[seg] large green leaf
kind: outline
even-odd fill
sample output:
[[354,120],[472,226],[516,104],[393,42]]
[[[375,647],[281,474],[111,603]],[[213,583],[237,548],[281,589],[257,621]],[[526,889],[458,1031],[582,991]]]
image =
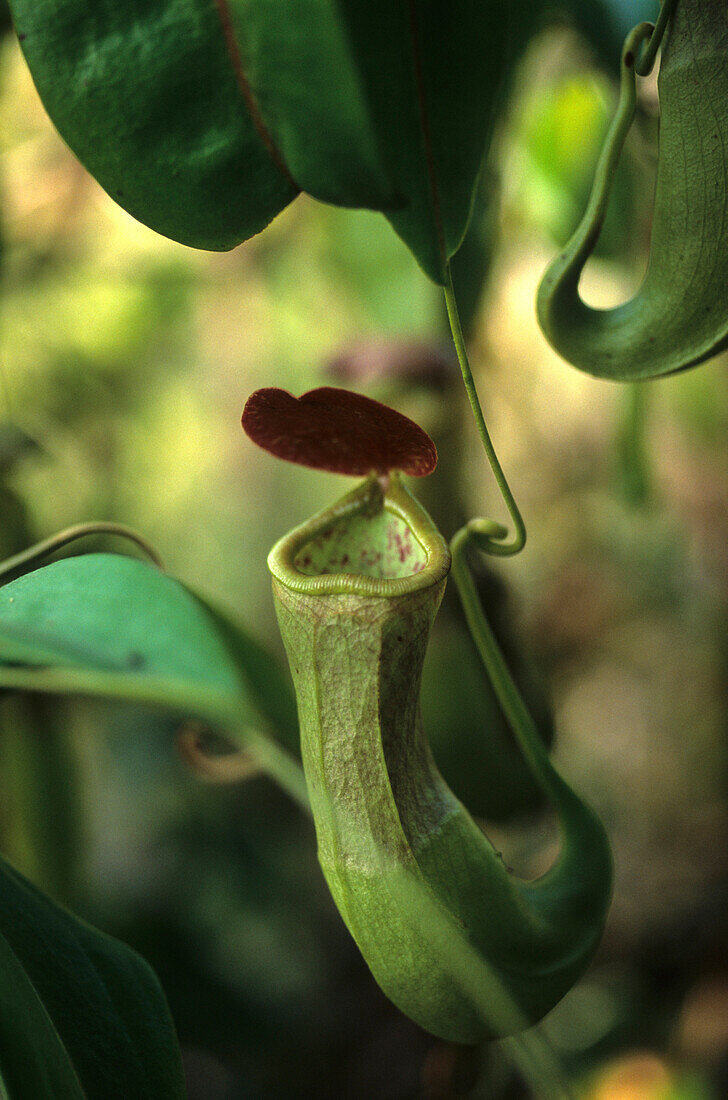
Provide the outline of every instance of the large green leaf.
[[178,1044],[163,992],[149,966],[129,948],[78,920],[54,903],[0,859],[0,1081],[9,1100],[81,1100],[125,1100],[131,1096],[146,1100],[173,1100],[185,1095]]
[[227,9],[245,75],[265,123],[298,186],[321,200],[341,205],[387,208],[405,200],[396,194],[384,161],[367,98],[367,89],[362,80],[356,42],[350,38],[345,15],[349,0],[229,0],[218,7]]
[[509,21],[530,7],[531,0],[301,0],[63,0],[11,0],[17,31],[42,99],[62,136],[107,191],[138,219],[180,242],[212,249],[230,248],[259,230],[302,189],[327,202],[383,210],[430,277],[442,283],[447,259],[457,250],[467,227],[475,184],[489,135],[508,54]]
[[492,128],[508,58],[509,24],[524,0],[408,0],[404,2],[347,0],[342,4],[357,51],[375,125],[397,189],[408,200],[402,208],[386,212],[390,222],[414,254],[426,273],[439,284],[444,280],[446,261],[459,249],[470,217],[475,186]]
[[51,1100],[55,1097],[83,1100],[84,1095],[70,1059],[30,979],[5,938],[0,934],[0,1078],[0,1096],[5,1100],[13,1100],[31,1095],[39,1100]]
[[280,726],[286,742],[293,742],[293,706],[288,685],[270,657],[242,631],[187,590],[182,584],[142,561],[114,554],[91,554],[62,560],[23,576],[0,589],[0,686],[65,694],[80,693],[162,707],[186,717],[196,717],[233,737],[300,802],[306,803],[304,782],[298,764],[269,736],[268,729]]
[[298,192],[264,127],[238,67],[235,50],[222,15],[226,7],[221,0],[25,0],[11,4],[17,32],[41,97],[61,135],[110,195],[137,218],[167,236],[198,248],[228,249],[262,229]]
[[163,677],[172,684],[193,685],[228,696],[239,691],[238,673],[210,625],[204,609],[178,582],[146,563],[123,555],[91,554],[68,558],[22,576],[0,589],[0,654],[5,662],[11,660],[34,665],[74,666],[132,674],[138,682]]

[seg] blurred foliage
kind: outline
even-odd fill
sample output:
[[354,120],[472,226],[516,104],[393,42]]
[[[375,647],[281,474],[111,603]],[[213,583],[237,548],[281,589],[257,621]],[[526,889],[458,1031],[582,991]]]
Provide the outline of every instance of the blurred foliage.
[[[541,1033],[569,1087],[592,1100],[716,1099],[728,1094],[728,932],[726,928],[728,607],[728,390],[724,359],[646,387],[640,416],[626,390],[578,375],[550,353],[536,329],[532,299],[545,262],[577,217],[615,94],[609,79],[635,4],[552,4],[562,20],[526,51],[483,188],[502,197],[497,219],[475,219],[455,277],[467,306],[469,335],[488,422],[530,529],[526,552],[481,581],[520,678],[565,773],[607,821],[617,860],[616,894],[605,941],[587,978],[548,1016]],[[426,382],[397,369],[402,345],[442,349],[441,299],[381,217],[299,201],[245,247],[225,256],[191,252],[154,236],[114,207],[71,158],[47,122],[14,45],[3,49],[0,143],[5,244],[0,315],[0,537],[2,555],[80,519],[113,519],[140,528],[157,546],[171,569],[280,655],[265,559],[273,540],[342,492],[342,479],[278,465],[245,441],[238,423],[244,400],[259,385],[282,385],[296,392],[332,381],[331,363],[376,342],[384,369],[343,383],[398,405],[433,432],[442,462],[422,494],[444,531],[498,506],[456,382],[445,366]],[[61,707],[3,699],[1,839],[15,862],[48,889],[69,890],[79,913],[140,949],[162,979],[182,1041],[190,1096],[213,1100],[252,1096],[393,1097],[472,1095],[498,1100],[539,1094],[517,1048],[493,1046],[468,1057],[434,1041],[397,1013],[375,986],[335,911],[318,869],[311,826],[278,789],[260,777],[228,789],[200,783],[174,755],[175,722],[142,710],[79,702]],[[461,797],[493,818],[515,798],[527,814],[489,831],[511,865],[528,874],[544,868],[558,843],[542,813],[512,775],[508,736],[482,683],[453,596],[448,596],[429,656],[423,705],[442,762]],[[642,117],[600,246],[583,279],[588,300],[607,306],[631,293],[649,239],[653,106],[647,88]],[[73,883],[55,885],[39,871],[37,829],[62,835],[63,814],[44,793],[22,812],[11,786],[22,770],[6,761],[14,734],[41,742],[50,723],[61,724],[77,770]],[[646,456],[640,484],[630,484],[637,454]],[[584,75],[591,57],[605,70]]]
[[[65,724],[62,708],[41,697],[13,697],[0,690],[0,773],[3,777],[3,798],[0,807],[0,842],[4,853],[54,898],[67,902],[72,899],[79,859],[82,830],[75,754],[71,738]],[[17,553],[35,541],[29,507],[10,482],[17,466],[38,449],[36,442],[10,421],[0,422],[0,561]]]
[[[612,118],[614,99],[609,81],[605,77],[584,75],[580,72],[554,82],[549,96],[544,97],[542,88],[535,87],[522,107],[517,134],[523,157],[517,200],[526,218],[532,225],[548,232],[558,247],[565,244],[577,226],[589,197],[595,165]],[[617,172],[614,187],[614,199],[601,234],[596,255],[610,257],[624,252],[627,241],[634,232],[633,206],[635,186],[628,162],[622,161]]]

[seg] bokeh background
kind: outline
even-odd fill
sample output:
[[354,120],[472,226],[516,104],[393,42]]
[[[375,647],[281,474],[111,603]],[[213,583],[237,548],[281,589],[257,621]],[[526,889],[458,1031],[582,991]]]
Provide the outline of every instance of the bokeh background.
[[[479,586],[511,664],[561,768],[604,817],[616,852],[616,890],[603,945],[587,975],[529,1039],[467,1052],[434,1040],[405,1019],[378,991],[340,920],[318,870],[311,824],[268,779],[254,777],[233,786],[205,785],[173,750],[178,721],[129,707],[8,697],[0,699],[0,846],[12,861],[58,899],[140,950],[162,979],[180,1036],[192,1100],[237,1100],[244,1097],[538,1097],[540,1065],[576,1095],[598,1100],[704,1100],[728,1096],[728,969],[726,911],[728,611],[728,383],[725,356],[678,377],[635,386],[596,381],[567,366],[549,350],[534,321],[534,294],[544,266],[577,222],[615,99],[614,76],[622,33],[654,4],[596,2],[553,10],[522,50],[455,277],[486,417],[530,533],[524,554],[481,571]],[[2,231],[0,310],[0,557],[81,519],[109,519],[136,526],[158,548],[170,570],[226,610],[281,659],[265,559],[273,540],[348,489],[347,479],[285,467],[251,445],[239,429],[243,401],[258,386],[279,385],[297,392],[323,384],[349,385],[395,405],[428,427],[442,460],[421,495],[448,536],[470,515],[503,512],[460,391],[440,298],[382,218],[297,199],[263,234],[229,254],[196,253],[154,235],[115,206],[71,156],[47,120],[11,33],[4,34],[0,54],[0,204]],[[439,618],[425,672],[423,711],[441,768],[518,872],[534,874],[554,856],[554,832],[477,665],[452,593]],[[648,253],[658,111],[655,81],[646,80],[600,245],[581,288],[590,303],[607,306],[625,299],[637,287]]]

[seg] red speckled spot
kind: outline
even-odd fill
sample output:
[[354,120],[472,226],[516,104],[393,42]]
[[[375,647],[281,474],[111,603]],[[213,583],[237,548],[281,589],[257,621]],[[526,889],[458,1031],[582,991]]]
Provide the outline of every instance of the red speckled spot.
[[242,418],[242,426],[251,440],[277,457],[311,468],[361,477],[372,472],[382,476],[392,470],[399,470],[410,476],[425,476],[433,471],[438,460],[434,442],[415,422],[387,406],[363,395],[333,387],[322,387],[303,394],[299,399],[280,388],[264,388],[253,393],[247,401]]

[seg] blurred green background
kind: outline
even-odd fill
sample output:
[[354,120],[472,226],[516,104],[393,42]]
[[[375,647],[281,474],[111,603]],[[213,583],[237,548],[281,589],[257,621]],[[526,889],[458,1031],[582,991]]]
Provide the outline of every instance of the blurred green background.
[[[529,529],[529,545],[519,558],[482,571],[480,589],[526,697],[563,771],[606,819],[616,856],[616,892],[604,942],[586,978],[553,1011],[532,1040],[574,1094],[598,1100],[697,1100],[728,1095],[728,930],[726,923],[728,604],[728,389],[725,358],[657,383],[623,387],[582,376],[553,356],[535,325],[534,295],[543,267],[577,222],[616,95],[612,80],[622,32],[649,6],[615,2],[556,13],[523,53],[455,277],[488,423]],[[155,543],[170,571],[223,607],[281,659],[265,559],[273,540],[348,489],[347,480],[281,465],[248,442],[239,428],[243,401],[258,386],[279,385],[298,393],[321,384],[347,384],[393,404],[429,428],[441,452],[440,467],[420,492],[447,536],[470,514],[502,515],[460,391],[438,296],[381,217],[297,200],[266,232],[230,254],[196,253],[155,236],[115,206],[68,153],[45,116],[13,39],[6,35],[0,58],[2,285],[0,300],[0,553],[3,557],[80,519],[109,519],[133,525]],[[312,826],[271,782],[257,777],[231,787],[207,785],[187,771],[173,748],[178,723],[137,709],[8,697],[0,698],[0,841],[9,858],[53,895],[142,952],[162,979],[181,1038],[191,1100],[236,1100],[243,1097],[539,1097],[528,1048],[513,1042],[468,1053],[434,1040],[398,1013],[377,989],[340,920],[318,870]],[[556,839],[476,663],[452,593],[439,618],[425,673],[422,710],[442,769],[518,871],[536,874],[552,858]],[[582,292],[590,302],[607,306],[630,295],[647,263],[658,110],[655,83],[646,80],[597,257],[587,269]]]

